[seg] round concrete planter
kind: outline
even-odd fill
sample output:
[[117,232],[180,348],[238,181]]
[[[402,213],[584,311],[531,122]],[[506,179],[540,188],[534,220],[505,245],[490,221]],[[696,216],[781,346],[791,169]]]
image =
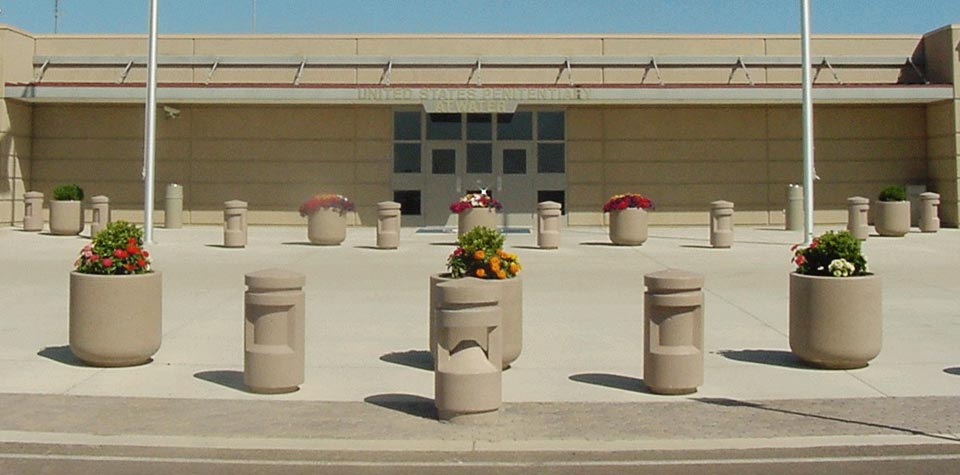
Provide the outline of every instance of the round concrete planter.
[[910,231],[911,218],[910,213],[910,202],[906,201],[879,201],[875,203],[876,210],[875,221],[875,228],[880,236],[898,237],[902,237]]
[[479,226],[483,226],[495,230],[497,229],[497,214],[495,208],[471,208],[463,211],[458,214],[458,237],[468,232],[474,228]]
[[336,209],[330,208],[320,208],[308,217],[308,238],[311,243],[321,245],[339,245],[345,240],[346,234],[346,213]]
[[[522,351],[523,327],[522,279],[518,276],[513,278],[500,280],[488,279],[481,279],[499,287],[500,295],[500,304],[502,311],[502,328],[503,332],[502,355],[502,367],[505,369],[518,359]],[[435,274],[430,276],[429,348],[432,356],[436,358],[436,347],[438,336],[438,319],[436,311],[440,304],[437,288],[439,284],[453,280],[448,273],[443,274]]]
[[97,275],[72,272],[70,278],[69,336],[71,351],[81,360],[90,365],[113,367],[137,365],[147,363],[158,350],[161,344],[162,308],[162,273],[156,272],[132,275]]
[[629,208],[622,210],[616,210],[610,211],[609,232],[609,237],[612,243],[623,246],[638,246],[642,244],[647,240],[648,234],[648,216],[646,210],[639,208]]
[[57,235],[79,235],[84,227],[81,201],[67,201],[51,200],[49,203],[49,225],[51,233]]
[[802,360],[812,366],[834,369],[848,369],[864,367],[879,354],[882,344],[882,315],[881,282],[879,276],[838,277],[814,276],[791,273],[790,280],[789,340],[792,352]]

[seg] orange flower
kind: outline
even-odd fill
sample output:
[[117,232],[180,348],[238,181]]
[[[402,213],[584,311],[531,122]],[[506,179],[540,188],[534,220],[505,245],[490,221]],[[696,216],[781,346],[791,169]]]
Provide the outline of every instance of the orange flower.
[[498,249],[497,251],[498,255],[502,258],[507,258],[508,256],[508,254],[502,249]]
[[498,279],[505,279],[506,277],[506,272],[502,270],[501,270],[496,273]]
[[511,263],[509,266],[509,270],[511,274],[516,274],[519,272],[520,268],[518,264],[516,263]]
[[498,273],[501,269],[499,262],[495,263],[491,262],[490,265],[491,270],[496,273],[497,271]]
[[483,250],[478,250],[474,252],[473,257],[476,260],[482,260],[485,258],[485,254]]
[[484,278],[486,275],[486,273],[484,269],[480,268],[481,269],[477,269],[475,272],[476,277],[480,278]]

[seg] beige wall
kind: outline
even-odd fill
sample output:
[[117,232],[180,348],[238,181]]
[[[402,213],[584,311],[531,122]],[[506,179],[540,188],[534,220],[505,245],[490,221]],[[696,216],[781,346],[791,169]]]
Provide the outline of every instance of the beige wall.
[[[385,108],[338,107],[182,106],[180,118],[158,120],[156,209],[163,211],[165,185],[174,182],[184,186],[186,223],[221,223],[224,200],[239,199],[250,202],[250,223],[300,223],[296,210],[300,203],[313,194],[326,191],[342,193],[357,202],[360,222],[375,223],[376,203],[393,198],[390,186],[392,112]],[[89,196],[108,195],[118,218],[142,220],[143,187],[140,178],[143,150],[143,114],[141,106],[36,105],[34,115],[33,187],[46,193],[60,183],[77,181]]]
[[928,73],[933,81],[953,84],[955,99],[928,106],[927,113],[928,154],[930,162],[930,189],[941,194],[941,219],[945,225],[956,226],[960,223],[960,171],[957,166],[960,161],[960,26],[954,25],[937,30],[927,35],[924,40],[925,53],[928,59]]
[[[604,218],[599,208],[610,195],[635,191],[653,198],[658,210],[651,216],[654,223],[705,224],[709,202],[722,199],[735,202],[739,223],[781,223],[787,185],[802,180],[801,108],[785,107],[678,107],[578,108],[568,110],[568,206],[571,224],[600,224]],[[842,222],[846,219],[845,198],[856,195],[874,197],[886,184],[923,184],[927,183],[926,140],[926,116],[924,106],[822,107],[815,109],[816,169],[821,179],[815,186],[816,219],[821,222]]]
[[[9,225],[23,221],[23,194],[30,177],[32,107],[26,104],[10,101],[0,101],[0,225]],[[7,27],[0,26],[0,95],[6,82],[18,82],[30,80],[32,74],[33,38],[23,32]]]

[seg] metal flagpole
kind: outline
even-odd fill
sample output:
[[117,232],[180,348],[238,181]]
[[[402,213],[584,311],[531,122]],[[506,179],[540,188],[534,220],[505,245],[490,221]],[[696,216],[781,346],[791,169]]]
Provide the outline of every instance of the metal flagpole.
[[145,241],[150,244],[154,243],[153,232],[154,188],[156,124],[156,87],[157,51],[157,0],[149,0],[149,31],[148,40],[149,48],[147,68],[147,91],[145,121],[145,135],[144,158],[142,177],[144,181],[144,227]]
[[810,244],[813,239],[814,188],[814,157],[812,87],[811,82],[810,37],[810,7],[809,0],[801,0],[802,13],[801,18],[802,80],[803,151],[803,180],[804,202],[804,244]]

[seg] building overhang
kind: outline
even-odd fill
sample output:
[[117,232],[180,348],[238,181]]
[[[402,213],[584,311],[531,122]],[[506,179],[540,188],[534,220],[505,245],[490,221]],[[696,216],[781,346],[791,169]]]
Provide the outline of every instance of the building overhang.
[[[703,84],[679,85],[568,85],[542,84],[473,86],[420,84],[416,85],[268,84],[226,84],[169,83],[158,85],[157,102],[188,104],[318,104],[424,106],[429,112],[510,112],[518,106],[634,105],[641,104],[681,105],[686,104],[711,105],[740,104],[748,105],[797,104],[801,103],[801,90],[799,84],[755,85],[725,85]],[[139,104],[145,101],[146,89],[144,84],[88,83],[44,83],[6,83],[4,90],[4,99],[35,103]],[[908,85],[844,84],[840,85],[816,85],[813,90],[814,102],[825,104],[860,104],[883,103],[924,104],[954,99],[953,86],[948,84]]]

